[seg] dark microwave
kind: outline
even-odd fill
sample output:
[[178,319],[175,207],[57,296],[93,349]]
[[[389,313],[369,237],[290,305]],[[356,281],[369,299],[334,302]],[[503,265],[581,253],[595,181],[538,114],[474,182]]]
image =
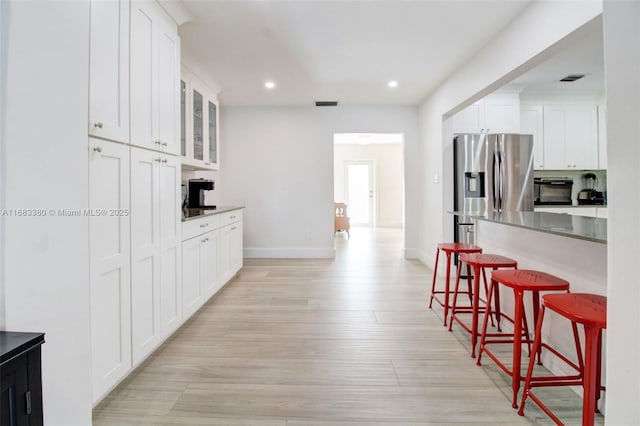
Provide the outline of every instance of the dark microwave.
[[534,178],[534,205],[571,205],[572,201],[571,197],[572,191],[573,180],[569,178]]

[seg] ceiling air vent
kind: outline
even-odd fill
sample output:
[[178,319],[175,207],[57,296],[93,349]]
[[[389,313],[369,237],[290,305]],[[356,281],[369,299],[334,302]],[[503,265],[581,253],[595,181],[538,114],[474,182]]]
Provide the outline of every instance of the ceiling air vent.
[[338,102],[336,101],[316,101],[315,104],[315,106],[320,107],[334,107],[338,105]]
[[571,74],[559,80],[562,82],[573,82],[582,78],[585,77],[585,74]]

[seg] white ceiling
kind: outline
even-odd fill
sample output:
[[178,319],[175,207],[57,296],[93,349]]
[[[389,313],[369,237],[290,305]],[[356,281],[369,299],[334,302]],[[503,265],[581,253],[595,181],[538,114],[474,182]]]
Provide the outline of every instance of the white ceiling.
[[[363,0],[356,1],[336,0],[246,0],[224,1],[182,0],[194,19],[180,27],[182,44],[210,71],[222,88],[220,99],[226,105],[311,105],[318,100],[335,100],[341,104],[394,105],[416,105],[493,37],[511,20],[527,6],[529,0]],[[263,86],[266,80],[273,80],[277,87],[269,92]],[[398,88],[392,89],[386,85],[389,80],[398,80]]]
[[[594,26],[593,32],[587,34],[543,63],[515,79],[501,90],[505,91],[528,92],[604,92],[604,57],[602,24]],[[559,80],[570,74],[585,74],[584,78],[571,83],[561,82]]]
[[403,134],[383,133],[338,133],[334,135],[334,144],[341,145],[347,144],[368,145],[393,144],[400,144],[403,142],[404,138]]

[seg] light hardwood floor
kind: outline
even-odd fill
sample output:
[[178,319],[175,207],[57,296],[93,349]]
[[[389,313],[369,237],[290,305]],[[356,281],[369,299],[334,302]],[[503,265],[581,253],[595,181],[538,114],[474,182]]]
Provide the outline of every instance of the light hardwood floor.
[[[441,310],[426,308],[432,270],[418,262],[402,259],[400,230],[390,229],[351,229],[351,241],[339,233],[335,260],[247,260],[239,275],[94,409],[94,425],[180,425],[349,426],[479,424],[490,425],[552,424],[533,404],[527,404],[526,417],[519,417],[509,402],[509,380],[487,359],[480,368],[469,355],[469,337],[458,328],[450,333],[441,325]],[[552,409],[568,424],[580,424],[580,398],[569,389],[544,391]]]

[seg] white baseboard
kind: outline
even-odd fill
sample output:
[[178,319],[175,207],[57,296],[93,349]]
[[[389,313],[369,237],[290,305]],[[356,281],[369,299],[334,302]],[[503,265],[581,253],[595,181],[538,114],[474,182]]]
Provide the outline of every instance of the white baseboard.
[[295,258],[306,259],[313,258],[330,259],[335,258],[335,249],[313,248],[244,248],[243,252],[244,258],[284,258],[297,259]]
[[419,259],[418,250],[417,250],[414,248],[404,248],[404,258],[407,259]]

